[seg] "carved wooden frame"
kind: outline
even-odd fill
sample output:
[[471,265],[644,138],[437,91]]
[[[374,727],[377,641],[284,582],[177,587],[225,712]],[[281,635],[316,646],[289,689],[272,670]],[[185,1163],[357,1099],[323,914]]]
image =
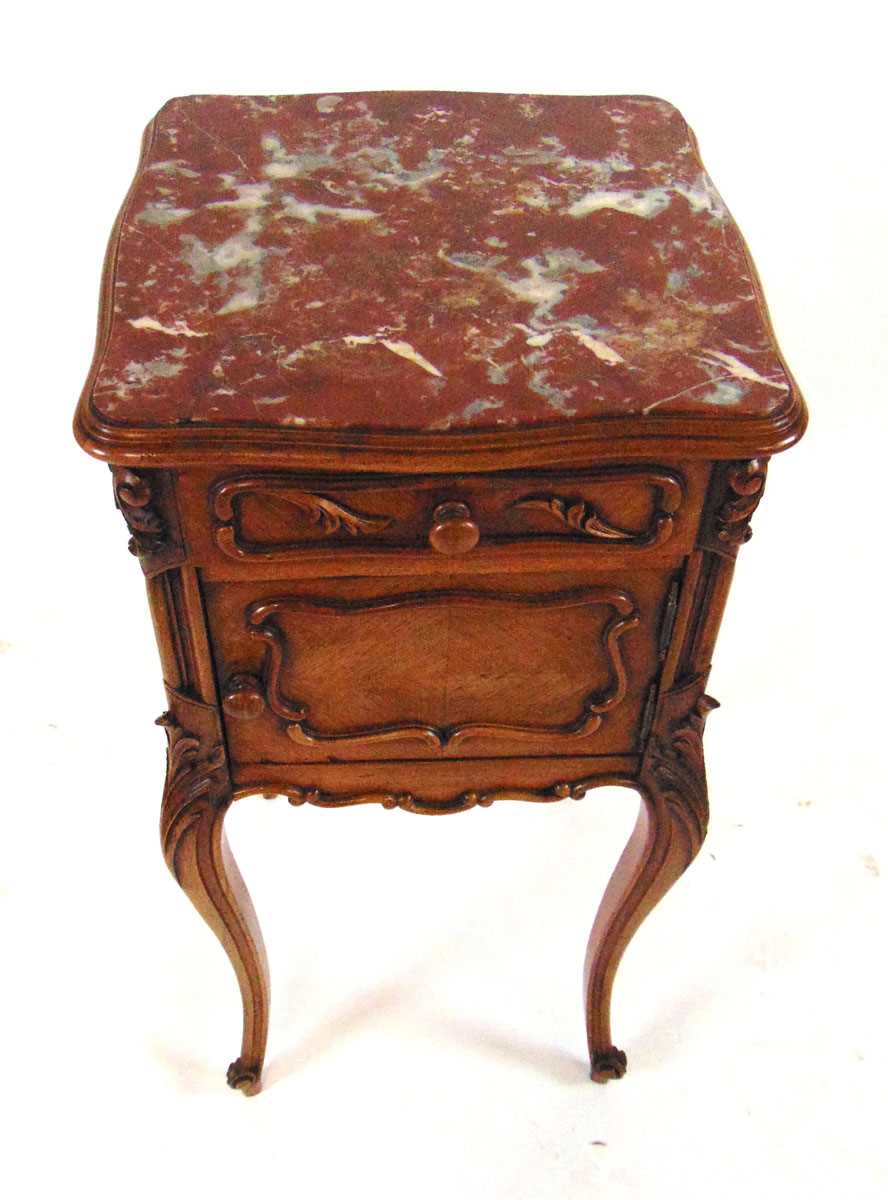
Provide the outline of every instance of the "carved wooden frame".
[[[641,621],[634,599],[622,590],[598,587],[551,593],[520,594],[451,589],[422,593],[399,593],[369,600],[353,601],[293,596],[276,597],[253,602],[246,611],[246,626],[251,635],[266,642],[266,656],[263,668],[264,693],[269,709],[285,723],[287,735],[297,744],[310,747],[331,746],[355,748],[405,740],[420,741],[430,750],[449,753],[473,737],[503,738],[514,741],[546,739],[578,739],[592,734],[601,726],[604,715],[623,701],[629,684],[618,641]],[[356,729],[345,732],[323,733],[308,725],[308,706],[288,699],[281,693],[280,678],[286,655],[283,633],[273,620],[276,614],[285,610],[322,612],[329,615],[348,616],[403,607],[426,607],[443,605],[473,606],[495,604],[555,608],[608,605],[615,613],[603,630],[601,642],[611,671],[612,683],[604,694],[590,694],[584,701],[582,711],[574,721],[558,727],[515,725],[475,722],[444,728],[413,722]]]

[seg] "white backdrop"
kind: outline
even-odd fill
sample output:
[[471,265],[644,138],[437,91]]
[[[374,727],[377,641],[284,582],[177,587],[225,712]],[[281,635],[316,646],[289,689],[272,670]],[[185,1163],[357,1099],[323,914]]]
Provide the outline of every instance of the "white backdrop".
[[[514,3],[251,5],[154,2],[151,6],[30,4],[7,19],[3,96],[4,362],[0,699],[5,781],[0,859],[0,937],[6,973],[0,1004],[6,1082],[0,1094],[0,1179],[17,1199],[87,1189],[93,1197],[206,1194],[576,1200],[607,1188],[609,1197],[884,1196],[886,872],[884,554],[888,220],[882,45],[869,5],[573,4],[526,9]],[[339,92],[377,87],[663,95],[682,110],[759,266],[780,342],[810,404],[811,428],[799,448],[775,460],[752,542],[742,553],[709,690],[723,702],[706,730],[713,823],[701,857],[637,935],[616,982],[615,1037],[631,1058],[626,1080],[600,1088],[588,1081],[579,983],[584,942],[602,888],[635,817],[634,795],[606,789],[558,806],[505,805],[437,821],[371,808],[326,812],[253,798],[235,807],[227,826],[265,931],[272,964],[272,1018],[265,1092],[246,1102],[223,1085],[239,1039],[239,1001],[228,961],[167,874],[156,841],[165,738],[151,721],[165,706],[141,578],[111,498],[109,472],[76,449],[69,425],[91,354],[101,260],[110,226],[135,167],[142,127],[168,96],[194,92]]]

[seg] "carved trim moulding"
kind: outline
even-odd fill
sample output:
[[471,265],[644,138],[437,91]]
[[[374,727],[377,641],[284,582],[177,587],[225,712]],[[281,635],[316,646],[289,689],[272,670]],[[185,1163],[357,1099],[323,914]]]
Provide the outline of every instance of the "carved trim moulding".
[[551,803],[570,798],[579,800],[591,789],[604,786],[638,787],[637,780],[632,776],[616,775],[598,775],[570,782],[560,781],[543,788],[503,787],[480,792],[469,790],[444,800],[425,799],[411,792],[379,791],[374,790],[352,793],[332,793],[309,787],[296,787],[276,782],[237,789],[234,794],[236,799],[259,793],[269,795],[286,795],[290,804],[300,806],[306,803],[323,808],[338,808],[368,804],[378,804],[389,810],[397,809],[420,815],[444,815],[462,812],[478,807],[486,808],[503,801],[518,801],[538,803]]

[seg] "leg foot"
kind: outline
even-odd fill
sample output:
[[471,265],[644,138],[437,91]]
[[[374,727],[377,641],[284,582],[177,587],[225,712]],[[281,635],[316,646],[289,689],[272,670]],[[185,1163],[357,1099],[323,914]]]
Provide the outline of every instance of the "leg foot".
[[624,1052],[613,1046],[604,1051],[592,1051],[591,1056],[591,1080],[600,1083],[605,1083],[611,1080],[622,1078],[627,1068],[627,1058]]
[[240,1091],[247,1096],[256,1095],[261,1089],[261,1063],[248,1063],[243,1058],[239,1058],[229,1065],[227,1073],[227,1082],[230,1087]]
[[592,1078],[600,1082],[622,1077],[626,1070],[626,1055],[613,1046],[610,1024],[611,995],[616,971],[626,947],[640,924],[697,855],[706,833],[708,809],[702,739],[705,717],[716,703],[702,693],[703,681],[696,679],[664,697],[638,782],[641,804],[637,823],[605,891],[589,940],[585,966],[586,1023]]

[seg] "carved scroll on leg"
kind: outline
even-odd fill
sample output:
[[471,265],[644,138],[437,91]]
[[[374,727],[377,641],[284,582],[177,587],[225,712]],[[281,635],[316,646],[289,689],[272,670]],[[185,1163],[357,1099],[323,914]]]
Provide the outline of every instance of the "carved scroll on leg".
[[267,1037],[269,998],[268,970],[264,944],[250,897],[229,848],[223,825],[232,797],[222,744],[208,747],[206,740],[184,729],[169,712],[157,722],[165,727],[169,742],[167,776],[160,823],[162,847],[169,869],[223,946],[237,975],[243,1006],[243,1033],[240,1057],[228,1067],[228,1084],[250,1096],[259,1091]]
[[704,680],[697,678],[663,697],[638,784],[642,800],[636,825],[607,887],[589,939],[585,967],[586,1024],[592,1077],[597,1083],[620,1077],[626,1072],[627,1056],[613,1045],[610,1027],[610,1004],[614,978],[623,953],[640,924],[696,856],[705,837],[709,817],[702,738],[706,716],[717,703],[703,693]]

